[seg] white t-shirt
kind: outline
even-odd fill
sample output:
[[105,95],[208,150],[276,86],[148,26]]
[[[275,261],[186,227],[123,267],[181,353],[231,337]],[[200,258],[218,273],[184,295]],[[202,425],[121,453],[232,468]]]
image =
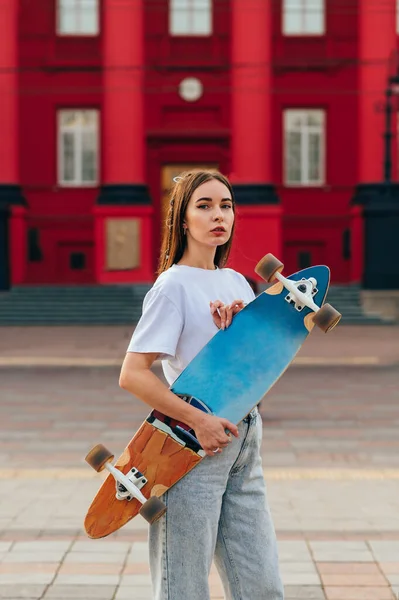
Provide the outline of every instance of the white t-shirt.
[[255,294],[243,275],[230,268],[211,270],[175,264],[159,276],[145,297],[143,304],[143,311],[128,347],[128,352],[159,353],[166,381],[171,385],[188,364],[218,331],[210,312],[210,301],[220,300],[225,304],[241,299],[246,305],[255,298]]

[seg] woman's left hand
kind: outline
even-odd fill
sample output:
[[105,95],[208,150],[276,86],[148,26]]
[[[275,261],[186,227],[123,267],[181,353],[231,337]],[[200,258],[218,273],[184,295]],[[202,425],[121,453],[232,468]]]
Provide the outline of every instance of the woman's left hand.
[[210,308],[211,312],[214,322],[219,329],[224,329],[228,327],[231,323],[234,315],[241,311],[245,306],[244,300],[235,300],[231,303],[226,305],[220,300],[212,301],[210,303]]

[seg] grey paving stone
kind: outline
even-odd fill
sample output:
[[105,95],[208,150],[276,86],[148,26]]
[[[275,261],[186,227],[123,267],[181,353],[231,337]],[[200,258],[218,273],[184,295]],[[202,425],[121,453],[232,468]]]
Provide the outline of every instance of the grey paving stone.
[[87,585],[85,586],[91,585],[100,586],[98,585],[112,586],[116,586],[120,583],[120,579],[119,575],[103,575],[73,574],[60,574],[56,576],[54,581],[54,585]]
[[312,551],[317,552],[323,551],[336,552],[368,551],[367,545],[365,541],[339,540],[324,540],[318,541],[310,541],[309,545]]
[[51,551],[47,552],[43,551],[38,551],[36,552],[10,552],[6,554],[3,560],[3,563],[17,563],[21,564],[30,563],[58,563],[63,559],[64,555],[64,551]]
[[290,574],[301,573],[313,574],[317,574],[316,567],[312,561],[300,562],[280,562],[280,569],[282,573]]
[[281,577],[284,585],[317,585],[321,583],[318,573],[312,573],[302,572],[300,573],[282,573]]
[[[10,532],[14,532],[28,531],[32,524],[32,520],[24,517],[23,519],[17,518],[17,520],[11,522],[7,529]],[[45,525],[45,520],[35,520],[34,524],[35,528],[40,532]]]
[[369,540],[369,544],[373,552],[389,552],[387,551],[399,552],[399,541],[395,540]]
[[[44,599],[49,600],[67,600],[71,599],[84,600],[88,600],[92,599],[99,600],[112,600],[115,594],[116,588],[115,586],[110,586],[106,585],[102,586],[90,584],[91,585],[53,585],[49,588],[44,596]],[[135,596],[131,596],[132,600]]]
[[288,585],[284,587],[285,595],[285,600],[325,600],[325,595],[321,586],[306,586]]
[[148,561],[149,553],[149,548],[147,542],[135,542],[132,546],[127,559],[128,563],[140,563]]
[[278,552],[280,561],[297,562],[313,562],[308,548],[306,542],[300,540],[296,541],[285,541],[278,541]]
[[0,553],[4,553],[8,552],[11,547],[13,543],[12,541],[0,541]]
[[121,586],[117,591],[115,598],[115,600],[153,600],[152,588],[146,588],[142,587],[138,588],[133,586]]
[[43,594],[46,587],[45,585],[9,585],[0,585],[0,598],[5,600],[22,599],[35,599],[41,598]]
[[367,551],[362,552],[360,551],[345,552],[333,551],[324,551],[314,551],[314,559],[318,562],[374,562],[374,559],[371,553]]
[[54,573],[0,573],[0,586],[7,585],[47,585],[51,583],[54,577]]
[[399,551],[394,549],[387,549],[385,550],[380,550],[372,551],[374,556],[378,563],[379,562],[399,562]]
[[121,576],[121,583],[120,581],[121,586],[127,586],[142,587],[151,586],[151,578],[149,574],[129,574]]
[[39,551],[48,552],[52,551],[60,553],[61,552],[65,552],[71,547],[72,543],[70,540],[61,540],[57,541],[53,540],[37,540],[33,541],[19,541],[15,542],[12,548],[12,552],[22,552],[26,553],[35,552]]
[[[114,552],[122,554],[131,550],[132,544],[128,542],[117,542],[99,539],[101,540],[81,541],[74,541],[70,549],[74,552],[86,552],[95,553]],[[136,547],[137,543],[134,544]]]
[[75,563],[81,564],[86,563],[90,563],[119,564],[123,564],[127,553],[105,552],[74,552],[72,551],[65,556],[64,563],[66,564]]

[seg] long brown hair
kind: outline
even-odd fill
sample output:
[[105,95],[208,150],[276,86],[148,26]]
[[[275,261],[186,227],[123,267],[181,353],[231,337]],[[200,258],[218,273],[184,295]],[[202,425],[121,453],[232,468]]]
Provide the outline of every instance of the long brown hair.
[[[214,170],[194,170],[181,173],[177,178],[174,186],[171,191],[169,210],[162,240],[160,258],[159,257],[158,275],[169,268],[180,260],[183,254],[187,244],[187,238],[183,230],[183,222],[189,201],[193,193],[199,186],[208,181],[215,179],[224,184],[229,190],[231,195],[233,207],[233,212],[235,212],[235,202],[233,190],[231,185],[227,178],[218,171]],[[228,259],[232,244],[235,224],[234,222],[229,240],[224,244],[217,247],[215,255],[214,264],[220,268],[224,267]]]

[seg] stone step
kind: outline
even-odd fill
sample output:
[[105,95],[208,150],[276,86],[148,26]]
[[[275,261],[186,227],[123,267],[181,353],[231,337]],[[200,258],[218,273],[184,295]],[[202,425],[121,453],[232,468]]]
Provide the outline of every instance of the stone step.
[[[21,286],[14,288],[9,292],[0,294],[0,325],[59,324],[136,324],[141,315],[143,299],[145,295],[150,288],[151,284],[137,284],[135,285],[96,286]],[[360,297],[360,286],[332,286],[329,291],[327,299],[343,316],[342,323],[359,323],[380,324],[386,322],[376,317],[370,317],[363,314]]]

